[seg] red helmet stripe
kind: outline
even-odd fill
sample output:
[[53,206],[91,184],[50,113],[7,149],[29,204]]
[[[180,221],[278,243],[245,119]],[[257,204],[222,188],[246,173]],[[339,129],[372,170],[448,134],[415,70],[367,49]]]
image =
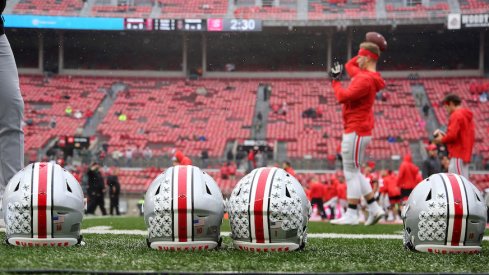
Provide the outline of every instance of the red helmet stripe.
[[47,238],[47,214],[48,192],[48,163],[39,163],[39,179],[37,183],[38,185],[37,198],[38,204],[37,208],[38,212],[37,214],[38,222],[38,238]]
[[178,194],[177,198],[178,202],[178,241],[183,242],[187,242],[187,226],[188,228],[187,219],[187,215],[189,214],[187,210],[187,196],[188,198],[187,191],[187,166],[178,166]]
[[[266,218],[267,209],[264,209],[264,199],[265,191],[267,184],[267,180],[272,168],[264,168],[260,173],[256,187],[255,198],[253,202],[254,204],[254,219],[255,227],[256,243],[265,243],[265,237],[264,214]],[[268,199],[266,203],[268,205]]]
[[459,246],[463,242],[462,238],[465,238],[465,226],[463,225],[463,221],[466,215],[467,210],[466,209],[465,192],[460,185],[461,183],[457,178],[455,174],[447,174],[452,192],[453,200],[453,226],[451,221],[449,224],[449,233],[451,230],[451,242],[450,242],[452,246]]

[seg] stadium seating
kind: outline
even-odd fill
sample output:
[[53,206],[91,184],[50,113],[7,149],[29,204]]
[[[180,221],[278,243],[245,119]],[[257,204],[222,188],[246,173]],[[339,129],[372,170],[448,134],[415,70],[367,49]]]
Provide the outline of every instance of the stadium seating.
[[476,125],[476,141],[473,154],[481,155],[484,160],[489,160],[489,120],[487,119],[489,116],[489,103],[480,103],[478,96],[471,95],[469,88],[473,81],[481,82],[482,81],[488,82],[487,80],[466,78],[453,78],[449,79],[433,79],[421,80],[431,103],[433,105],[435,114],[439,122],[443,125],[448,125],[448,116],[441,103],[442,100],[447,93],[454,93],[459,95],[463,101],[463,106],[468,107],[474,114],[474,118]]
[[[322,80],[285,80],[281,81],[271,81],[272,89],[271,105],[281,106],[283,102],[287,102],[288,112],[286,116],[270,113],[267,134],[268,139],[287,142],[287,152],[289,158],[299,158],[310,157],[314,159],[319,158],[323,159],[335,157],[341,142],[342,129],[341,105],[337,104],[330,84]],[[392,155],[403,155],[409,152],[409,141],[417,140],[427,136],[424,130],[420,131],[417,125],[421,119],[414,105],[414,100],[411,94],[409,83],[403,80],[390,80],[385,92],[389,94],[389,99],[385,102],[377,100],[374,107],[376,124],[373,134],[373,142],[369,145],[368,156],[372,159],[390,159]],[[307,108],[320,109],[323,113],[321,118],[302,118],[302,114]],[[396,138],[396,142],[387,142],[388,137]]]
[[375,5],[376,1],[374,0],[312,0],[307,2],[309,3],[308,10],[308,20],[326,20],[349,19],[376,19]]
[[388,18],[416,18],[439,17],[446,17],[450,10],[448,2],[444,0],[432,1],[428,1],[429,5],[425,5],[421,4],[410,6],[406,6],[403,1],[395,0],[389,0],[385,2],[385,6]]
[[460,4],[460,8],[463,13],[478,13],[476,14],[483,13],[487,13],[489,10],[489,0],[459,0]]
[[[134,80],[128,79],[123,81],[129,87],[127,92],[120,94],[103,121],[98,128],[99,133],[107,137],[110,151],[117,149],[122,150],[128,147],[144,148],[149,145],[153,150],[155,156],[166,154],[171,148],[177,148],[190,156],[199,156],[203,149],[207,149],[210,157],[223,157],[226,141],[249,138],[255,102],[257,85],[254,81],[200,80],[187,83],[183,80],[171,80],[167,81],[151,80]],[[128,117],[127,121],[118,121],[117,112],[122,112]]]
[[[74,113],[77,109],[84,113],[89,110],[94,112],[104,97],[105,92],[98,92],[99,87],[109,87],[111,81],[106,79],[85,77],[76,78],[60,77],[53,77],[47,82],[40,76],[35,76],[21,75],[20,81],[21,92],[25,102],[24,122],[29,123],[24,127],[25,137],[25,151],[38,149],[44,146],[50,139],[61,136],[70,135],[74,135],[85,123],[85,118],[78,119],[66,116],[65,111],[66,107],[71,106]],[[50,120],[54,117],[56,121],[56,127],[52,129],[49,125]]]
[[255,1],[245,0],[236,0],[235,3],[236,7],[233,13],[235,18],[250,19],[277,20],[296,20],[298,15],[297,10],[297,0],[287,0],[277,1],[277,6],[272,5],[272,1],[263,1],[261,6],[256,5]]
[[92,15],[98,17],[130,17],[145,18],[149,18],[152,10],[152,6],[139,6],[121,5],[117,6],[103,5],[96,5],[92,7]]
[[75,16],[79,15],[82,8],[84,2],[80,0],[20,0],[15,6],[13,10],[13,14],[33,14],[52,15]]
[[228,0],[195,0],[191,1],[171,0],[158,0],[158,2],[162,8],[161,9],[161,18],[206,18],[210,16],[218,16],[223,17],[227,12],[228,4]]

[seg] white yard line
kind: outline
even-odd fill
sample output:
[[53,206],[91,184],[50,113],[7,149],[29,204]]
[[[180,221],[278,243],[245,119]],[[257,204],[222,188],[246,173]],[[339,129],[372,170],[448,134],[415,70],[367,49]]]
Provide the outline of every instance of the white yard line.
[[[403,235],[399,234],[351,234],[329,233],[309,233],[307,238],[332,239],[336,239],[340,238],[345,239],[390,239],[401,240]],[[80,230],[82,234],[111,234],[134,235],[147,236],[147,230],[117,230],[113,229],[109,226],[98,226]],[[221,232],[221,234],[225,236],[229,236],[231,232]],[[486,236],[482,239],[485,241],[489,241],[489,236]],[[0,232],[5,232],[5,228],[0,228]]]

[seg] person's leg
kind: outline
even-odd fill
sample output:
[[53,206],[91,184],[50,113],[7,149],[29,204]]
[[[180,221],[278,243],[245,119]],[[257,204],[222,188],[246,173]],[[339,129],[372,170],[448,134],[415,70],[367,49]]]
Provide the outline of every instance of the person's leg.
[[119,208],[119,199],[118,194],[115,198],[114,196],[115,203],[114,204],[116,215],[120,215]]
[[114,198],[112,197],[110,197],[109,213],[109,215],[113,215],[114,202]]
[[103,216],[107,215],[107,213],[105,207],[105,203],[104,199],[103,194],[101,194],[97,196],[98,205],[100,208]]
[[322,199],[319,199],[318,202],[318,207],[320,214],[320,215],[322,219],[326,219],[326,213],[324,207],[324,205]]
[[87,210],[87,214],[94,214],[95,210],[97,206],[97,200],[95,196],[88,196],[88,203]]
[[19,79],[15,60],[9,43],[5,35],[0,35],[0,200],[3,196],[4,190],[10,179],[20,170],[24,167],[24,134],[21,125],[23,119],[24,107],[24,103],[20,92]]
[[460,158],[451,158],[450,161],[448,169],[448,172],[451,173],[457,174],[463,176],[468,179],[469,177],[469,164],[465,164]]
[[[365,177],[359,171],[357,175],[360,186],[362,196],[364,197],[367,204],[368,217],[366,221],[365,220],[365,225],[372,225],[378,222],[381,218],[385,216],[385,212],[379,205],[375,199],[375,195],[373,191],[370,183]],[[368,145],[371,141],[371,136],[365,136],[363,137],[357,137],[355,141],[355,164],[357,165],[358,169],[365,159],[365,152]]]
[[340,218],[331,221],[332,224],[358,224],[358,212],[357,208],[361,195],[361,186],[359,180],[360,170],[359,165],[356,161],[358,157],[356,155],[358,151],[355,147],[355,144],[358,136],[354,133],[343,134],[343,137],[341,146],[343,165],[343,170],[347,187],[347,197],[348,207],[344,216]]

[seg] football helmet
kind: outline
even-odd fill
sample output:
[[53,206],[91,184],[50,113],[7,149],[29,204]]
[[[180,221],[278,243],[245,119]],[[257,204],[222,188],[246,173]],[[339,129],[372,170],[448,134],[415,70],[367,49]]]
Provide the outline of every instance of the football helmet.
[[404,228],[404,246],[408,249],[424,252],[441,253],[476,253],[481,251],[481,245],[487,218],[486,213],[486,207],[481,192],[472,183],[462,176],[450,173],[439,173],[426,178],[415,187],[410,195],[402,213]]
[[215,181],[206,173],[194,166],[185,165],[171,167],[157,177],[150,185],[145,195],[144,212],[144,218],[148,233],[147,243],[149,247],[159,250],[197,250],[212,249],[220,246],[221,241],[220,230],[224,212],[224,201],[220,190]]
[[307,241],[307,226],[311,211],[311,206],[301,185],[295,178],[282,169],[278,168],[257,168],[241,179],[233,190],[227,206],[232,233],[231,235],[235,247],[241,250],[256,251],[290,251],[303,248]]
[[82,236],[80,232],[84,209],[84,196],[79,183],[70,173],[54,162],[39,162],[30,164],[13,176],[6,188],[3,200],[4,217],[6,228],[6,243],[18,246],[70,246],[82,243]]

